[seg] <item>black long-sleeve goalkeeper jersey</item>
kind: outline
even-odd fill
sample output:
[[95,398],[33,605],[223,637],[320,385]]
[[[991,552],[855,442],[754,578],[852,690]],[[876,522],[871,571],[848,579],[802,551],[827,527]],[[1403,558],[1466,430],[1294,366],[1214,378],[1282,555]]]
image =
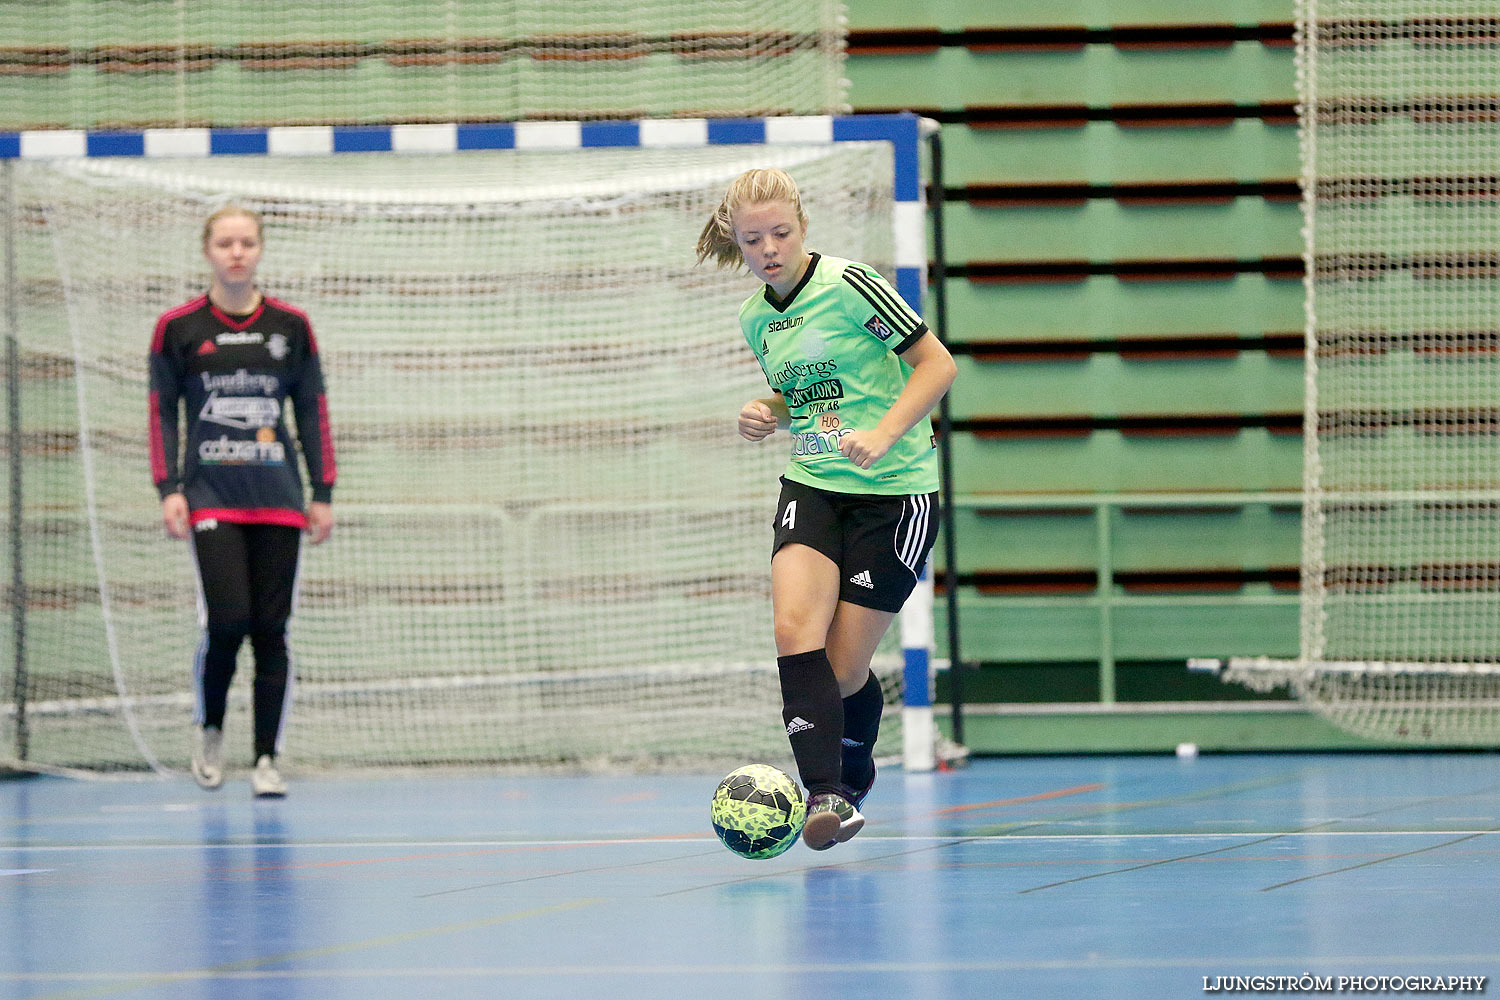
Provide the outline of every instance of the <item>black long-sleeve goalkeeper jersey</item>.
[[[306,314],[269,296],[249,316],[232,316],[215,307],[205,295],[164,313],[157,322],[149,355],[149,444],[152,478],[162,498],[179,491],[186,495],[192,523],[212,518],[238,523],[266,523],[305,527],[304,489],[295,456],[298,450],[284,419],[285,400],[290,399],[315,501],[329,502],[336,477],[336,463],[317,344]],[[186,410],[185,455],[179,461],[179,405]]]

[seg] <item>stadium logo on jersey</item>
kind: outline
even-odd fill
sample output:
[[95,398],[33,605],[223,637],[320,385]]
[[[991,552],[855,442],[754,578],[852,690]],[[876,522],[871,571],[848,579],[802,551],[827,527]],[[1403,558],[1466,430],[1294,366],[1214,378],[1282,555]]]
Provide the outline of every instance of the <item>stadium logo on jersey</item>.
[[800,407],[810,402],[831,400],[843,398],[844,394],[841,382],[837,379],[830,379],[813,383],[803,388],[797,388],[789,389],[785,394],[785,399],[789,407]]
[[246,332],[227,332],[218,334],[214,339],[218,344],[229,346],[237,345],[258,344],[264,341],[264,334],[254,331]]
[[796,328],[804,323],[804,316],[795,316],[787,319],[771,321],[768,325],[767,330],[768,333],[774,333]]
[[272,427],[279,420],[281,407],[276,399],[264,396],[220,396],[214,391],[206,401],[200,413],[200,420],[237,429],[254,429]]
[[893,331],[882,319],[877,313],[871,317],[864,325],[864,327],[882,341],[888,340],[892,336]]
[[286,357],[289,349],[285,335],[279,333],[275,333],[270,336],[267,342],[267,348],[270,355],[273,359],[279,361]]

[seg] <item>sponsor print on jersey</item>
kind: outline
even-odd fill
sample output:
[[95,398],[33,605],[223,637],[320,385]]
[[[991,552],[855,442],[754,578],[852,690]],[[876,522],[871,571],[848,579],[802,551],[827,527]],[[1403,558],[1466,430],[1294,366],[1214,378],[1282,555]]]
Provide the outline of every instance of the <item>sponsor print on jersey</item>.
[[245,465],[279,465],[285,463],[285,448],[281,442],[274,440],[233,440],[224,435],[216,439],[203,440],[198,446],[198,455],[200,463],[214,465],[232,464]]
[[815,401],[826,401],[844,398],[844,391],[841,382],[837,379],[829,379],[813,383],[805,387],[785,390],[785,398],[789,407],[800,407]]
[[842,437],[852,432],[852,428],[840,427],[832,430],[813,432],[801,432],[793,435],[793,455],[797,457],[812,457],[832,455],[839,455],[839,443]]
[[281,407],[277,400],[263,396],[219,396],[214,391],[205,402],[199,416],[204,421],[238,429],[268,428],[274,426],[280,417]]
[[234,395],[260,395],[273,396],[279,394],[280,380],[276,375],[256,373],[251,373],[246,369],[242,368],[231,374],[213,374],[206,372],[200,373],[205,392],[222,392]]
[[237,345],[258,344],[264,342],[264,335],[256,331],[247,331],[245,332],[226,332],[218,334],[214,341],[220,345]]
[[886,341],[892,336],[894,331],[886,324],[877,313],[864,323],[864,327],[882,341]]
[[814,376],[830,375],[837,370],[837,361],[827,360],[798,364],[789,360],[776,370],[771,379],[773,386],[779,387],[803,378]]

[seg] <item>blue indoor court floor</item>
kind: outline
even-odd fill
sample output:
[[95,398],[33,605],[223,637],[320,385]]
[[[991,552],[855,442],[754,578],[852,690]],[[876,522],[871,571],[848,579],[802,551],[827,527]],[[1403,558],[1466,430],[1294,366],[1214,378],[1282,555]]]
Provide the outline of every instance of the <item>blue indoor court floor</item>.
[[1422,753],[1406,755],[1216,755],[984,759],[957,770],[917,776],[886,768],[864,809],[870,821],[860,837],[823,854],[799,846],[773,861],[747,862],[722,849],[707,826],[708,799],[719,775],[602,777],[421,776],[295,779],[285,801],[253,801],[243,774],[204,794],[186,779],[89,782],[49,777],[0,781],[0,996],[22,998],[627,998],[1146,998],[1202,997],[1304,976],[1301,992],[1354,995],[1340,977],[1360,979],[1362,995],[1472,995],[1416,989],[1449,977],[1486,977],[1485,993],[1500,992],[1500,756]]

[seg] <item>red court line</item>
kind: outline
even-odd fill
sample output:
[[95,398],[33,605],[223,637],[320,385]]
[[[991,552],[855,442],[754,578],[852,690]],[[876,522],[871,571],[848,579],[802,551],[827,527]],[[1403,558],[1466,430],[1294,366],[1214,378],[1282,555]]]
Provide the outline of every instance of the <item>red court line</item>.
[[1059,798],[1102,790],[1108,786],[1102,783],[1094,783],[1025,796],[987,802],[959,805],[936,810],[934,815],[945,815],[978,810],[995,808]]

